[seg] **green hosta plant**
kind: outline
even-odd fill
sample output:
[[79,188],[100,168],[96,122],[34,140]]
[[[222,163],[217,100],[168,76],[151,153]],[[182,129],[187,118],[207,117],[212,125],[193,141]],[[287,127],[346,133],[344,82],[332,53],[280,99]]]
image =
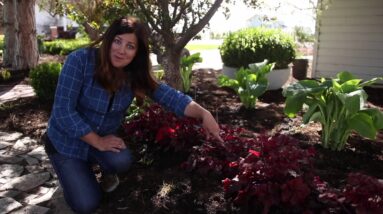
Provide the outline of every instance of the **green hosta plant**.
[[249,68],[245,68],[241,67],[236,73],[234,79],[230,79],[228,76],[224,75],[219,76],[218,81],[218,85],[221,87],[228,87],[233,89],[239,96],[241,101],[245,108],[255,108],[256,101],[258,97],[264,93],[267,89],[268,85],[267,75],[274,67],[275,63],[268,63],[267,59],[260,63],[249,64]]
[[183,88],[184,93],[185,92],[189,92],[191,86],[192,78],[192,68],[194,64],[198,62],[202,62],[202,58],[200,57],[200,53],[194,53],[193,55],[187,56],[181,58],[181,76]]
[[303,107],[305,103],[309,107],[303,116],[303,122],[307,123],[310,121],[320,122],[322,126],[321,140],[324,147],[334,150],[342,150],[344,147],[351,133],[355,131],[364,137],[374,139],[379,129],[383,129],[383,113],[378,110],[373,108],[367,109],[365,105],[367,99],[367,95],[363,88],[383,78],[374,78],[366,82],[362,82],[350,73],[345,71],[337,74],[337,78],[333,79],[309,80],[302,80],[290,85],[284,89],[283,94],[286,98],[286,103],[284,111],[289,117],[294,117]]

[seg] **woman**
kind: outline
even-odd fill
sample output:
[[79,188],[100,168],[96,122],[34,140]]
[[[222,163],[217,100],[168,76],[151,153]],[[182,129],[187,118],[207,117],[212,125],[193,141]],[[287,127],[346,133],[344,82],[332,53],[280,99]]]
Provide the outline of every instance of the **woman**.
[[88,48],[77,50],[68,56],[59,77],[52,113],[48,123],[47,135],[45,139],[46,149],[64,192],[65,199],[71,208],[78,213],[91,213],[97,208],[101,199],[102,191],[91,168],[91,164],[99,164],[103,175],[103,179],[110,182],[101,182],[104,191],[112,191],[118,184],[118,177],[114,174],[128,171],[132,161],[131,154],[121,138],[114,135],[122,122],[124,114],[134,98],[140,102],[147,96],[178,115],[202,119],[203,126],[208,134],[222,142],[219,133],[219,127],[210,112],[199,105],[189,97],[164,84],[156,82],[150,74],[151,66],[149,54],[147,33],[143,24],[133,17],[125,17],[114,21],[102,37]]

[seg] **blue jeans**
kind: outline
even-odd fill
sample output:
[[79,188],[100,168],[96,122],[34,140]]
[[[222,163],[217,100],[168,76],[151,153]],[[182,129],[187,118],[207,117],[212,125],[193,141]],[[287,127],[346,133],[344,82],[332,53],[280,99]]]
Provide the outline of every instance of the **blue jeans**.
[[92,165],[96,164],[100,165],[101,171],[105,174],[112,174],[126,172],[129,168],[132,162],[131,152],[127,149],[122,150],[118,153],[112,152],[102,152],[92,147],[90,147],[88,155],[88,160],[86,161],[74,158],[69,158],[58,153],[58,152],[48,155],[50,160],[57,175],[60,183],[63,189],[65,200],[75,213],[91,213],[95,211],[99,205],[102,197],[102,192],[100,187],[92,170]]

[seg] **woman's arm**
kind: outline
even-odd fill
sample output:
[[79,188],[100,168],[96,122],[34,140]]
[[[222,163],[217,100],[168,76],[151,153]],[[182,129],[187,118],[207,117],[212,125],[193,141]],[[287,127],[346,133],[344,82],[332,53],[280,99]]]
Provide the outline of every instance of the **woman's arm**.
[[67,58],[59,76],[57,87],[55,94],[55,99],[52,110],[52,119],[56,126],[60,127],[60,131],[64,132],[66,135],[74,138],[78,138],[92,131],[92,129],[89,124],[86,123],[80,115],[76,108],[78,104],[78,100],[81,99],[80,94],[81,89],[83,85],[84,79],[84,70],[83,68],[84,64],[81,58],[83,57],[79,51],[77,51],[70,54]]
[[155,91],[152,97],[154,101],[155,101],[167,109],[173,112],[178,116],[187,116],[192,117],[198,119],[202,119],[203,123],[203,127],[206,131],[207,137],[211,135],[215,138],[221,142],[223,142],[222,138],[218,135],[220,131],[219,126],[210,112],[195,102],[188,96],[176,90],[165,84],[160,84]]
[[223,141],[219,134],[220,130],[219,126],[214,118],[210,112],[201,106],[197,103],[193,101],[191,101],[186,107],[184,113],[185,116],[192,117],[198,119],[202,119],[203,125],[203,127],[206,131],[207,138],[211,135],[215,138],[221,142],[223,142]]

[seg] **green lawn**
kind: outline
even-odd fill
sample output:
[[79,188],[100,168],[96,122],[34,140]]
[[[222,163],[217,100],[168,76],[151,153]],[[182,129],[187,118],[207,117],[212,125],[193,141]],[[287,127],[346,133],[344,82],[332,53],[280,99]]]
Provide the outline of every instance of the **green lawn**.
[[220,44],[189,44],[185,46],[187,47],[186,48],[190,51],[194,51],[209,50],[218,49],[219,45]]

